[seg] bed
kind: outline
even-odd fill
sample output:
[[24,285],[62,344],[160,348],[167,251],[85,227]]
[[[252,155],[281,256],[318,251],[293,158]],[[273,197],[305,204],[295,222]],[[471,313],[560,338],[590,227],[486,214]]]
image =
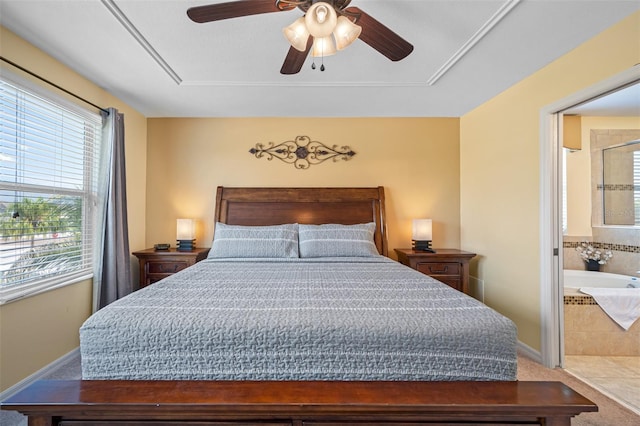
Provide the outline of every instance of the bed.
[[[436,381],[467,380],[516,380],[516,328],[512,321],[461,292],[386,257],[383,189],[299,189],[295,190],[219,188],[215,238],[207,259],[115,302],[93,315],[80,329],[83,379],[93,380],[397,380]],[[294,193],[295,201],[287,201]]]
[[[89,424],[96,420],[112,423],[145,420],[165,424],[239,422],[303,425],[318,422],[463,422],[479,418],[493,422],[569,425],[570,416],[596,407],[560,383],[516,383],[516,328],[508,319],[470,297],[388,258],[383,188],[217,188],[215,236],[209,258],[107,306],[88,319],[80,330],[83,381],[37,384],[21,400],[23,410],[47,424],[73,419]],[[58,402],[36,403],[53,398]]]

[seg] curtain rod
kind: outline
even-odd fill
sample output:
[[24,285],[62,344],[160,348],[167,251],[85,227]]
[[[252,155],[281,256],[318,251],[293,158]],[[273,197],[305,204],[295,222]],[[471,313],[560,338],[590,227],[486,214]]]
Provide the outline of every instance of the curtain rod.
[[0,55],[0,60],[5,62],[32,76],[68,94],[85,103],[90,105],[99,110],[107,114],[109,114],[108,110],[97,105],[81,97],[58,85],[23,67],[7,59]]

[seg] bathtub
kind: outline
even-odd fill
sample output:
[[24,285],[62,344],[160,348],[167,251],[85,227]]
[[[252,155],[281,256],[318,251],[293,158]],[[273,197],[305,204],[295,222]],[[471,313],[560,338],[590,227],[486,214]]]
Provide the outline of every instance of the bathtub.
[[635,277],[611,273],[580,270],[564,270],[564,289],[577,289],[586,287],[609,288],[624,288],[633,281],[636,282],[640,281],[639,279]]
[[640,356],[640,320],[636,321],[627,332],[611,319],[592,297],[580,292],[579,288],[590,287],[608,288],[617,287],[623,288],[632,282],[639,282],[640,278],[610,273],[579,270],[564,270],[564,347],[565,355],[614,356]]

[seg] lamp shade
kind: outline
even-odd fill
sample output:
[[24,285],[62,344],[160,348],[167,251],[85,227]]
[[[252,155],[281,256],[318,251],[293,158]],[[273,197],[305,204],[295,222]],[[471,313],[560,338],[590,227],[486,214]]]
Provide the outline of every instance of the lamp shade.
[[412,235],[412,239],[416,241],[432,241],[432,219],[413,219]]
[[310,7],[304,17],[307,28],[310,34],[317,38],[329,36],[334,30],[337,23],[337,15],[332,5],[325,2],[317,2]]
[[289,42],[291,46],[300,51],[305,51],[306,49],[308,38],[310,34],[306,26],[304,17],[300,17],[290,25],[282,30],[286,38]]
[[351,22],[351,20],[344,16],[340,16],[337,20],[337,23],[333,32],[335,38],[337,50],[341,50],[345,48],[354,42],[359,36],[363,28]]
[[314,41],[312,51],[312,57],[324,57],[332,55],[336,53],[336,48],[332,36],[328,36],[320,38],[314,38]]
[[177,240],[191,240],[195,239],[195,220],[191,219],[177,219]]

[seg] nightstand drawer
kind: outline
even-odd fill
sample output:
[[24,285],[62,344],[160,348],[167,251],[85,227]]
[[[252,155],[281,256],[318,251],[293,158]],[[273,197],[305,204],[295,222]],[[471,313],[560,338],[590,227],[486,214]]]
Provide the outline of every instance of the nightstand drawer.
[[459,276],[462,269],[460,263],[431,263],[421,262],[416,264],[416,268],[418,271],[431,276],[440,275],[454,275]]
[[163,274],[170,274],[175,273],[191,265],[185,261],[167,261],[165,262],[151,261],[147,263],[147,273],[152,274],[156,273]]
[[169,273],[165,273],[167,274],[147,274],[145,280],[145,285],[148,285],[154,283],[163,279],[173,274]]
[[448,285],[453,288],[465,293],[469,292],[469,260],[474,257],[475,253],[467,252],[456,249],[436,248],[435,252],[419,251],[411,249],[395,249],[399,262]]
[[450,286],[451,287],[457,289],[455,290],[463,291],[462,282],[462,280],[460,276],[453,276],[433,275],[429,275],[433,278]]

